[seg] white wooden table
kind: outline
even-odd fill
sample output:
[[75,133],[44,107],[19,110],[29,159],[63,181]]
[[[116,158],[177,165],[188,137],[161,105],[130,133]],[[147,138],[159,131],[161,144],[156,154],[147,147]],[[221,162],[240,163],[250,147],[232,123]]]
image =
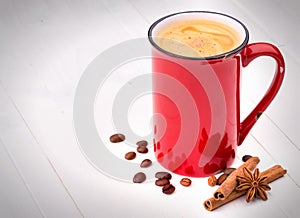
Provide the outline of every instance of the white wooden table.
[[[298,217],[300,212],[300,173],[298,168],[300,164],[299,103],[300,63],[297,54],[300,50],[299,44],[300,2],[292,0],[283,1],[237,0],[230,1],[218,0],[171,0],[150,1],[146,0],[91,0],[87,1],[65,0],[0,0],[0,182],[0,217],[63,217],[219,217]],[[266,202],[257,200],[248,205],[242,197],[212,212],[206,211],[202,205],[203,201],[212,195],[215,189],[207,186],[207,179],[193,179],[193,185],[188,188],[181,187],[178,183],[181,177],[175,175],[174,179],[177,189],[173,195],[166,196],[152,183],[137,185],[124,182],[106,176],[93,167],[78,144],[73,124],[73,101],[77,85],[85,69],[96,56],[117,43],[134,38],[146,36],[149,25],[162,16],[183,10],[210,10],[229,14],[241,20],[249,28],[251,36],[250,42],[265,41],[276,44],[284,54],[287,68],[283,85],[275,99],[251,131],[243,144],[239,148],[234,166],[238,166],[244,154],[258,155],[261,159],[260,168],[265,169],[275,164],[280,164],[288,170],[288,175],[271,184],[272,189]],[[273,73],[273,62],[268,59],[256,61],[244,70],[242,85],[242,118],[246,115],[260,99],[267,88]]]

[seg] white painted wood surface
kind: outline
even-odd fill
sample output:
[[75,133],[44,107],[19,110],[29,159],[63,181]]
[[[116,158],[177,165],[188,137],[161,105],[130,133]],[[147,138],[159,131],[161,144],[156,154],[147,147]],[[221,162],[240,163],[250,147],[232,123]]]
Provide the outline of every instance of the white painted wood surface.
[[[300,197],[300,175],[298,167],[300,165],[299,102],[298,89],[300,81],[298,51],[300,50],[299,41],[300,2],[291,0],[281,1],[212,0],[208,1],[198,0],[163,0],[159,1],[135,0],[91,0],[87,1],[63,0],[0,0],[0,179],[0,217],[236,217],[298,217]],[[288,169],[288,176],[271,184],[270,200],[264,202],[258,201],[248,204],[239,199],[213,212],[206,212],[201,203],[212,194],[214,189],[207,186],[206,179],[194,179],[192,188],[184,189],[178,185],[177,193],[172,196],[164,196],[153,184],[147,183],[139,186],[118,181],[105,176],[95,169],[87,160],[79,148],[74,131],[72,112],[73,100],[77,84],[86,67],[96,56],[106,49],[118,43],[132,38],[145,37],[150,24],[164,15],[185,10],[207,10],[223,12],[238,18],[247,25],[251,34],[250,42],[265,41],[278,45],[285,57],[287,68],[283,85],[278,95],[238,150],[235,166],[241,163],[242,154],[258,155],[261,159],[260,167],[264,169],[278,163]],[[266,89],[272,75],[273,62],[263,59],[256,61],[244,70],[242,85],[242,116],[246,115],[258,101]],[[179,182],[180,176],[175,176],[174,183]]]

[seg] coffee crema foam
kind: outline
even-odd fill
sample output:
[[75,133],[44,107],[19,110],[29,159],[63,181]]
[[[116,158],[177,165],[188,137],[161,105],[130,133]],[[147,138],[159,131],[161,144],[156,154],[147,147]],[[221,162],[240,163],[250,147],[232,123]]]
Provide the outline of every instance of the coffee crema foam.
[[229,26],[225,24],[214,21],[208,20],[187,20],[174,23],[167,26],[158,32],[154,39],[158,46],[167,51],[171,53],[183,56],[192,57],[208,57],[217,55],[222,54],[228,52],[232,50],[240,45],[241,41],[240,37],[236,30]]

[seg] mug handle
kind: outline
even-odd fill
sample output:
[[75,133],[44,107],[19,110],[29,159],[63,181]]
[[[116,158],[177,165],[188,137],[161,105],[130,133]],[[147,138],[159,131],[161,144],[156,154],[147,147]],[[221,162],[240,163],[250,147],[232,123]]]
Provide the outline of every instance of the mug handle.
[[260,42],[261,43],[255,43],[247,45],[241,53],[241,58],[242,66],[245,67],[253,60],[258,57],[263,56],[269,56],[275,59],[277,65],[275,73],[271,84],[269,88],[264,96],[253,110],[240,124],[240,129],[238,139],[238,145],[241,145],[247,135],[253,126],[261,115],[269,105],[276,95],[282,83],[284,77],[285,69],[285,65],[283,57],[281,53],[278,48],[273,45],[268,43],[264,43]]

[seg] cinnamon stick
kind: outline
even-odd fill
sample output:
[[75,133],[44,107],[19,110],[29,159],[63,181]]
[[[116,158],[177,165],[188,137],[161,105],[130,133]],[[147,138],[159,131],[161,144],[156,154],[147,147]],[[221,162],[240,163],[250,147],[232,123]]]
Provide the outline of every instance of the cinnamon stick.
[[[243,191],[238,191],[234,190],[226,199],[222,200],[217,200],[213,197],[209,199],[204,202],[204,207],[209,211],[211,211],[239,197],[246,194],[247,190]],[[270,183],[279,178],[283,176],[287,173],[287,170],[283,169],[282,166],[278,165],[276,165],[272,167],[262,172],[261,171],[261,176],[264,177],[266,176],[267,177],[266,182],[269,183]]]
[[259,162],[260,161],[258,157],[252,157],[249,159],[234,171],[232,172],[222,184],[216,191],[214,194],[214,198],[217,200],[222,200],[226,199],[235,188],[237,184],[236,180],[236,176],[239,175],[243,175],[243,168],[246,167],[250,170],[252,171],[257,165]]

